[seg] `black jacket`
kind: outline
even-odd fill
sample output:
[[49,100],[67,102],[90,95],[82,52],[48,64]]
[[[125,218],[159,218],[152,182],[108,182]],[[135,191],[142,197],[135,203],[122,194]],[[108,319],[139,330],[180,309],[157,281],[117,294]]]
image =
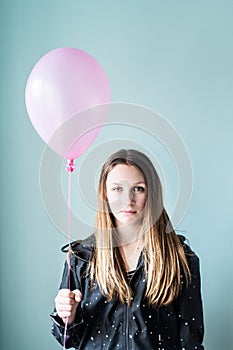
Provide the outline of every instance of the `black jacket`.
[[[184,242],[184,237],[180,236],[184,249],[188,254],[187,256],[191,273],[191,281],[188,288],[184,288],[179,297],[169,305],[156,308],[149,307],[144,297],[146,280],[143,265],[142,254],[139,259],[136,271],[130,281],[134,296],[131,306],[115,301],[107,302],[96,283],[94,289],[90,290],[90,278],[87,271],[94,247],[93,237],[79,243],[73,243],[74,254],[71,255],[71,270],[69,278],[68,266],[66,262],[60,288],[67,288],[70,282],[70,290],[79,289],[83,297],[77,309],[75,322],[67,328],[66,341],[66,348],[73,348],[81,350],[164,350],[203,350],[202,342],[204,333],[203,322],[202,303],[200,289],[199,259]],[[64,324],[55,311],[51,316],[53,320],[52,335],[64,346]]]

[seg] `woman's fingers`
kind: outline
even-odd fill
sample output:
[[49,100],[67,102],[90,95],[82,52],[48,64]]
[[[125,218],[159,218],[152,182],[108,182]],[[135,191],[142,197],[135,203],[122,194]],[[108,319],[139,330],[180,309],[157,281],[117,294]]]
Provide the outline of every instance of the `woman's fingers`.
[[76,302],[75,299],[75,294],[69,290],[63,289],[61,289],[58,293],[55,299],[55,303],[62,304],[68,304],[72,305]]
[[74,320],[77,307],[82,298],[82,296],[81,292],[77,289],[73,291],[71,291],[68,289],[60,289],[55,299],[55,306],[59,316],[60,317],[64,320],[65,318],[69,318],[68,323],[70,323]]

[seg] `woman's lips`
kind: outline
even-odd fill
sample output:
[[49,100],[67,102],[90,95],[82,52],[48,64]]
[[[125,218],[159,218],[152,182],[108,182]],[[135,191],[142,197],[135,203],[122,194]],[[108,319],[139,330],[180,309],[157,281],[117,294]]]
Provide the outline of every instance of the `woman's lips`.
[[125,210],[120,212],[123,212],[121,213],[128,214],[134,214],[137,212],[133,210]]

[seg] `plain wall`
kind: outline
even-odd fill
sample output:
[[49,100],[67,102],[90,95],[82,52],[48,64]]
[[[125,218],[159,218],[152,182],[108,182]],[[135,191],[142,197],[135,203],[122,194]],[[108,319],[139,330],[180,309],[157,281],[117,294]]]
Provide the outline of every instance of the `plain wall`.
[[[59,250],[62,245],[67,243],[67,238],[59,232],[47,214],[41,199],[39,181],[40,158],[45,145],[32,126],[26,112],[24,94],[27,78],[35,63],[47,52],[58,47],[76,47],[88,52],[101,63],[109,79],[113,102],[127,102],[147,107],[160,113],[174,126],[181,136],[190,154],[194,177],[192,198],[187,212],[178,229],[185,230],[190,243],[201,259],[202,286],[205,320],[205,347],[210,350],[233,349],[232,328],[232,249],[233,239],[232,210],[233,204],[232,189],[233,167],[232,161],[233,59],[233,24],[232,19],[233,3],[229,1],[186,1],[182,0],[172,1],[82,1],[74,0],[64,1],[56,0],[42,1],[17,0],[13,1],[1,1],[1,33],[1,89],[0,100],[1,122],[1,281],[1,347],[8,350],[19,349],[27,350],[35,349],[53,350],[61,348],[50,334],[51,323],[48,315],[53,307],[53,299],[57,291],[65,257]],[[102,131],[97,144],[116,131],[115,130]],[[145,143],[149,149],[153,149],[153,142],[142,136],[141,143]],[[82,235],[77,229],[77,239]]]

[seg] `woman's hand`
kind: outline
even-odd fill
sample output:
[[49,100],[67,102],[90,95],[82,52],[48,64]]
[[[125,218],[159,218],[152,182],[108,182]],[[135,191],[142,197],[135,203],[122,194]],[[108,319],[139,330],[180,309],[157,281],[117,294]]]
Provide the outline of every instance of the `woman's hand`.
[[55,299],[55,305],[58,315],[63,321],[65,323],[68,317],[68,325],[70,325],[74,321],[77,308],[82,298],[82,296],[81,292],[77,289],[73,291],[71,291],[68,289],[60,289]]

